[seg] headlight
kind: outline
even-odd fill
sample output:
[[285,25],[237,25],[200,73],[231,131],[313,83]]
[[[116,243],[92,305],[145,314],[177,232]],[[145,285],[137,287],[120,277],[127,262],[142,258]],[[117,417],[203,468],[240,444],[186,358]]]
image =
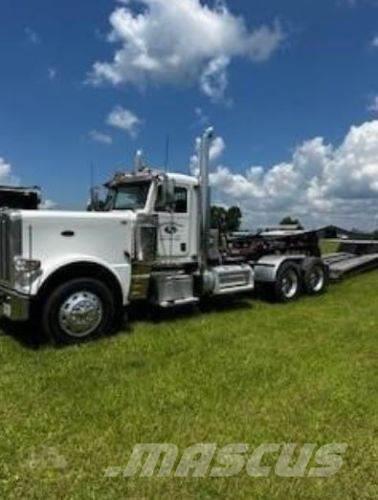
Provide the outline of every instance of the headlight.
[[22,257],[16,257],[14,260],[14,282],[15,288],[22,292],[27,292],[30,288],[33,282],[40,276],[41,272],[41,262],[37,260],[21,258]]
[[14,260],[14,264],[16,273],[33,273],[39,271],[41,268],[41,262],[38,260],[28,259],[17,257]]

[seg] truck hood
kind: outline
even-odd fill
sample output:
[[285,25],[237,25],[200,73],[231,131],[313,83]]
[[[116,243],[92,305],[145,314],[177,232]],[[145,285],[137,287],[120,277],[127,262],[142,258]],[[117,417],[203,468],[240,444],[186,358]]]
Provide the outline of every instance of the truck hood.
[[131,211],[117,212],[87,212],[57,211],[17,211],[17,217],[21,216],[22,226],[23,255],[32,257],[39,260],[46,265],[52,261],[57,262],[65,260],[78,260],[98,262],[103,261],[112,266],[120,266],[126,263],[127,255],[132,255],[134,246],[134,237],[137,214]]
[[60,220],[86,220],[90,221],[97,220],[120,220],[135,221],[137,216],[136,212],[130,211],[95,212],[81,211],[67,211],[33,210],[20,210],[18,212],[24,220],[53,220],[51,219]]

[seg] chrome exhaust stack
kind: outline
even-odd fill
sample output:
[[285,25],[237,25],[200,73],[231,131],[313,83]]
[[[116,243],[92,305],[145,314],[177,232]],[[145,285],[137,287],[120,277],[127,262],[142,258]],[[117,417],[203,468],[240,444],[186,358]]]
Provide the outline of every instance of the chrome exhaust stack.
[[199,251],[200,259],[200,269],[203,274],[208,270],[208,260],[210,237],[210,205],[211,201],[210,196],[209,173],[210,157],[210,149],[214,136],[214,129],[211,127],[206,130],[203,135],[200,142],[199,158],[200,178],[199,176],[200,185],[201,211],[199,219],[200,219],[200,247]]
[[137,174],[143,171],[145,167],[144,163],[143,152],[142,150],[137,150],[137,151],[134,158],[134,173]]
[[200,262],[200,272],[202,280],[202,295],[222,295],[251,292],[254,288],[254,276],[252,268],[248,264],[234,265],[221,265],[209,267],[208,261],[209,257],[211,219],[211,202],[209,176],[210,172],[210,150],[214,137],[214,128],[208,128],[201,138],[199,156],[200,177],[199,179],[201,200],[199,213],[200,227],[199,250]]

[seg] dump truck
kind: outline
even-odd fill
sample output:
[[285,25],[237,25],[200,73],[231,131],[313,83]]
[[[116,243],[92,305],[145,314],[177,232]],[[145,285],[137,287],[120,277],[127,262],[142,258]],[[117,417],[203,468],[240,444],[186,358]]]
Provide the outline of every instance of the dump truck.
[[68,344],[86,341],[111,332],[123,311],[138,301],[144,301],[151,309],[172,308],[203,302],[210,298],[247,294],[260,289],[278,301],[287,302],[293,301],[302,293],[316,295],[326,292],[329,281],[329,267],[319,256],[319,250],[311,237],[305,250],[301,245],[276,247],[265,238],[259,252],[235,255],[228,242],[210,228],[209,152],[215,132],[210,127],[201,137],[198,177],[160,171],[146,167],[138,154],[133,172],[116,174],[106,185],[107,197],[103,203],[93,201],[90,212],[3,210],[0,214],[0,314],[13,321],[32,321],[35,328],[58,344]]
[[0,208],[22,209],[25,210],[37,210],[41,203],[41,189],[37,186],[30,187],[10,186],[0,186]]

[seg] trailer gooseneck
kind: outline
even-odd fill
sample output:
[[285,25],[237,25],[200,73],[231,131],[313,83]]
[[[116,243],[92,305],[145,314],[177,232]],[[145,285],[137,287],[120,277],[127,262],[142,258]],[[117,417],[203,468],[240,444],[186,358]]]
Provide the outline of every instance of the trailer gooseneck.
[[252,247],[259,251],[237,252],[237,242],[221,243],[222,238],[210,228],[209,152],[214,133],[208,128],[201,139],[199,178],[157,171],[144,167],[140,155],[133,173],[119,173],[107,184],[108,196],[102,211],[84,212],[56,212],[4,210],[0,214],[0,314],[14,320],[36,319],[39,329],[58,343],[73,343],[94,338],[111,331],[118,315],[135,301],[144,300],[153,307],[168,308],[197,302],[212,297],[252,292],[256,287],[263,288],[277,300],[288,302],[294,300],[303,292],[314,295],[326,292],[329,280],[329,267],[320,257],[317,241],[305,236],[285,242],[271,241],[268,237],[253,243]]

